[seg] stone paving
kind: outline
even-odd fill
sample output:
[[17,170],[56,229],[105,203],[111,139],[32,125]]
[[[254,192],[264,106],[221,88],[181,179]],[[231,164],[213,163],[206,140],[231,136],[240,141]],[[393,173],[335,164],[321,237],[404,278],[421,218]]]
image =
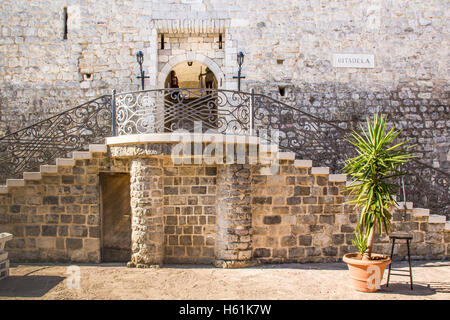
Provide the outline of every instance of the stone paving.
[[[203,300],[210,299],[285,299],[289,300],[326,299],[395,300],[401,299],[434,300],[450,300],[450,261],[413,261],[414,291],[409,290],[408,277],[391,276],[390,286],[386,288],[387,271],[382,281],[381,290],[375,293],[360,293],[352,289],[346,265],[341,263],[265,265],[251,268],[233,269],[221,269],[210,266],[172,265],[157,269],[126,268],[123,264],[80,265],[80,289],[68,289],[77,282],[69,282],[68,265],[36,264],[12,264],[9,278],[0,281],[0,299],[177,299]],[[408,267],[407,262],[395,262],[395,267],[406,271]]]

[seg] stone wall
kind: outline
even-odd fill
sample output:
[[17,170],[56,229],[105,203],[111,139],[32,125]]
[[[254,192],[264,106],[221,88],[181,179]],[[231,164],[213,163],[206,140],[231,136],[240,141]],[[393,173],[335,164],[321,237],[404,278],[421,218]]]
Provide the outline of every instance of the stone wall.
[[101,234],[101,227],[99,171],[108,172],[129,172],[129,164],[125,161],[108,159],[103,157],[102,153],[93,153],[93,158],[84,160],[80,159],[70,163],[62,163],[62,165],[44,167],[40,173],[29,175],[24,186],[10,187],[8,194],[0,194],[0,232],[8,232],[14,235],[14,239],[10,241],[7,245],[11,260],[16,262],[25,261],[61,261],[100,262]]
[[[144,50],[144,67],[151,78],[148,82],[155,86],[158,70],[167,60],[163,53],[158,58],[158,34],[164,33],[169,41],[176,39],[184,44],[190,42],[182,34],[187,31],[197,35],[199,43],[190,45],[195,54],[205,46],[209,59],[223,59],[224,88],[236,89],[236,54],[240,49],[245,53],[243,90],[250,90],[252,82],[259,81],[274,87],[291,85],[304,89],[301,83],[318,84],[317,94],[326,94],[336,85],[345,84],[357,95],[376,87],[394,90],[403,82],[420,89],[419,82],[434,82],[435,92],[444,93],[448,81],[446,56],[448,20],[445,14],[448,8],[444,2],[436,0],[426,2],[401,0],[343,1],[321,0],[262,0],[241,1],[219,0],[199,0],[135,1],[113,0],[94,2],[60,0],[48,1],[4,0],[0,5],[0,135],[38,120],[105,93],[135,90],[139,88],[138,67],[135,56],[138,50]],[[330,55],[334,53],[367,53],[375,55],[375,69],[333,68]],[[218,32],[223,32],[223,50],[216,49]],[[64,39],[64,7],[68,12],[67,39]],[[424,111],[419,110],[413,114],[419,118]],[[419,93],[427,95],[428,90],[419,89]],[[213,53],[209,49],[211,45],[217,50]],[[365,112],[362,106],[356,113]]]
[[[348,199],[345,190],[345,182],[342,175],[328,175],[326,168],[311,168],[304,165],[296,166],[290,161],[281,161],[279,175],[267,175],[252,174],[252,196],[253,257],[265,263],[302,262],[325,262],[340,261],[343,255],[356,250],[351,241],[354,237],[354,230],[359,218],[358,210],[345,203]],[[410,232],[413,236],[411,247],[411,254],[415,259],[432,258],[448,258],[450,251],[449,239],[450,232],[445,230],[445,219],[433,222],[423,215],[421,209],[414,209],[408,204],[406,212],[402,209],[393,209],[392,232],[399,231]],[[390,254],[389,237],[384,234],[382,237],[375,236],[374,252]],[[405,257],[406,253],[406,243],[401,243],[396,255]]]
[[215,244],[217,229],[217,201],[216,197],[217,187],[217,170],[216,166],[192,165],[175,165],[168,159],[164,162],[163,174],[164,224],[164,238],[165,255],[164,262],[169,263],[213,263],[215,256]]
[[305,112],[338,125],[342,128],[360,130],[360,126],[365,126],[366,117],[372,118],[374,113],[380,112],[388,116],[388,127],[394,126],[402,131],[400,138],[405,140],[410,139],[410,144],[415,145],[414,152],[418,159],[430,165],[448,172],[450,168],[450,146],[449,131],[450,127],[449,114],[449,89],[447,81],[422,81],[402,83],[393,88],[366,88],[358,85],[329,83],[304,83],[285,86],[286,93],[284,97],[280,96],[278,86],[265,82],[251,84],[258,92],[262,92],[297,108]]
[[[198,54],[211,59],[222,70],[224,66],[224,52],[223,47],[219,49],[219,34],[210,33],[206,34],[184,34],[186,33],[178,34],[172,34],[164,34],[164,49],[161,49],[161,34],[158,35],[158,70],[160,73],[172,57],[183,55],[192,56],[191,60],[197,60],[195,56]],[[164,87],[164,83],[162,81],[156,85],[159,87]],[[205,74],[205,68],[201,71]],[[193,72],[199,73],[199,69]],[[220,85],[220,77],[218,80]],[[161,76],[167,76],[166,74]],[[215,75],[218,77],[221,75]]]
[[[294,154],[280,154],[279,171],[271,175],[260,164],[219,164],[215,165],[195,164],[174,165],[168,155],[171,149],[168,143],[151,143],[123,146],[112,146],[107,149],[74,153],[74,159],[57,160],[57,165],[41,167],[41,172],[26,173],[23,180],[9,180],[8,187],[0,193],[0,232],[10,232],[15,238],[6,245],[13,262],[28,261],[45,261],[101,262],[101,199],[99,183],[99,172],[130,172],[132,223],[132,253],[129,266],[143,266],[176,263],[211,263],[223,267],[238,267],[252,265],[256,263],[311,262],[339,261],[344,254],[356,250],[351,241],[359,215],[352,206],[345,204],[348,198],[345,194],[345,175],[329,174],[329,168],[313,167],[310,160],[294,160]],[[447,259],[450,255],[450,231],[444,217],[430,215],[427,209],[413,208],[411,203],[401,203],[401,210],[393,209],[392,231],[406,231],[413,234],[411,253],[414,259]],[[387,254],[391,251],[388,236],[376,237],[374,251]],[[405,254],[406,247],[402,244],[396,254],[400,257]]]

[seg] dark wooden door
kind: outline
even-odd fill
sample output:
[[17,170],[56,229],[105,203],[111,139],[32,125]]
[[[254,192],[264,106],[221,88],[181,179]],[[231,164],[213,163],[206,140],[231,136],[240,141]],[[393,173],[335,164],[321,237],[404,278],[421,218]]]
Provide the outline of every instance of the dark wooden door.
[[106,173],[100,175],[102,198],[103,203],[102,226],[102,261],[107,262],[125,262],[130,261],[131,253],[131,219],[130,196],[130,175],[125,173],[116,173],[112,174]]

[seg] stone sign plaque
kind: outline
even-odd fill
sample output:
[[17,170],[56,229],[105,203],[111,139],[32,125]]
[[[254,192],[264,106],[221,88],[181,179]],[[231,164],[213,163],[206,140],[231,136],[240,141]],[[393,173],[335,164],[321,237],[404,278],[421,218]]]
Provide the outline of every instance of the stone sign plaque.
[[339,68],[375,68],[374,59],[374,55],[370,54],[333,54],[333,66]]

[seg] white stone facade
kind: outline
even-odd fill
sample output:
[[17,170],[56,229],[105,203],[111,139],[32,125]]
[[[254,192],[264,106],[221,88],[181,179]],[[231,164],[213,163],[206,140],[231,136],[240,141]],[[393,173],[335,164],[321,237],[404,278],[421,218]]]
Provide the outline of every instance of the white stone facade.
[[[438,0],[426,1],[387,0],[353,1],[316,0],[254,0],[248,1],[204,0],[179,0],[137,1],[109,0],[101,1],[61,0],[5,1],[0,2],[0,136],[45,118],[103,94],[138,90],[140,86],[136,53],[141,49],[144,53],[144,69],[150,78],[146,80],[146,89],[161,87],[172,67],[185,60],[193,60],[206,64],[215,73],[219,88],[237,90],[237,63],[236,53],[244,51],[242,90],[262,92],[289,103],[296,103],[309,113],[345,121],[358,121],[379,110],[395,114],[398,128],[418,131],[407,135],[417,137],[425,152],[433,152],[426,158],[442,167],[448,162],[448,130],[450,123],[443,118],[448,112],[448,73],[449,21],[446,15],[449,4]],[[357,54],[373,56],[373,68],[334,67],[333,56],[337,54]],[[64,39],[65,9],[67,13],[67,39]],[[165,36],[165,49],[161,49],[161,33]],[[436,131],[424,133],[431,126],[438,126]],[[222,50],[218,46],[218,35],[222,35]]]
[[[200,54],[216,62],[224,76],[222,88],[236,89],[236,54],[240,49],[245,53],[243,89],[247,90],[252,83],[260,81],[284,85],[331,82],[348,83],[367,88],[377,85],[392,87],[403,81],[433,82],[447,80],[448,19],[445,15],[449,4],[441,1],[332,1],[320,0],[310,1],[262,0],[242,1],[204,0],[131,1],[109,0],[94,2],[71,0],[40,1],[7,0],[0,3],[0,83],[2,103],[1,122],[32,122],[43,114],[53,113],[90,98],[110,92],[114,87],[118,92],[138,89],[139,81],[136,77],[138,70],[135,55],[138,50],[144,50],[144,66],[151,77],[148,83],[154,87],[159,85],[158,74],[170,60],[158,48],[158,35],[165,32],[168,47],[179,44],[180,48],[170,48],[172,56],[183,55],[192,48],[192,55]],[[365,70],[352,68],[332,68],[332,53],[362,53],[375,55],[375,68]],[[64,7],[68,8],[67,40],[63,40],[64,24]],[[223,33],[223,50],[216,49],[218,33]],[[185,34],[196,34],[186,38]]]

